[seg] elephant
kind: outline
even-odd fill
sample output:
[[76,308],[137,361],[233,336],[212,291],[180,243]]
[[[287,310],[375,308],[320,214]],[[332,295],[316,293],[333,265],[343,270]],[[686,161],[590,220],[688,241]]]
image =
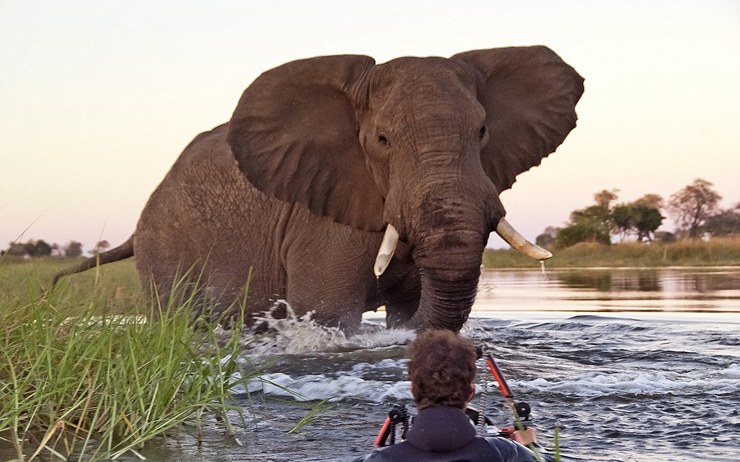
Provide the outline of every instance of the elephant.
[[218,314],[242,305],[249,322],[284,299],[299,316],[309,312],[318,323],[351,331],[359,328],[363,312],[385,306],[387,327],[461,329],[469,316],[477,291],[483,252],[491,231],[499,232],[510,244],[537,259],[549,258],[550,253],[526,241],[506,220],[499,194],[512,186],[518,174],[538,165],[557,148],[576,125],[575,107],[582,94],[584,79],[547,46],[530,46],[467,51],[450,57],[402,57],[380,64],[365,55],[321,56],[290,62],[263,73],[243,93],[229,121],[197,136],[186,148],[148,200],[132,237],[120,246],[58,274],[55,279],[101,264],[134,256],[142,284],[156,297],[169,296],[187,273],[199,284],[198,293],[213,304]]

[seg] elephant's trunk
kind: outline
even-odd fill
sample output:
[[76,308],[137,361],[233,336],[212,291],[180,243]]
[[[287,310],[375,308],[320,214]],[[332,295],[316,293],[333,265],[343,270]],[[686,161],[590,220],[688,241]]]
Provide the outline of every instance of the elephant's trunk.
[[415,259],[420,269],[421,284],[421,297],[419,307],[414,320],[416,324],[424,328],[441,328],[458,331],[466,321],[470,312],[476,295],[485,240],[479,232],[461,232],[440,234],[431,239],[433,243],[418,248],[415,252]]
[[419,270],[421,282],[421,296],[418,310],[411,323],[423,328],[440,328],[458,331],[467,319],[476,296],[483,251],[487,241],[488,231],[481,223],[476,227],[472,222],[467,225],[423,235],[413,250],[414,260]]
[[[474,219],[461,227],[466,221],[462,219],[462,214],[456,228],[424,235],[414,250],[414,259],[419,268],[421,280],[421,297],[418,310],[411,323],[423,328],[442,328],[456,331],[460,330],[468,318],[477,292],[483,253],[489,232]],[[505,219],[501,218],[495,232],[503,235],[512,246],[531,257],[541,260],[549,258],[552,254],[528,242],[508,224]],[[390,226],[392,236],[396,231]],[[469,211],[467,216],[473,215]]]
[[422,285],[420,307],[411,323],[424,328],[448,329],[456,332],[460,330],[468,318],[477,292],[478,277],[465,280],[449,280],[445,278],[436,278],[422,273],[421,278]]
[[[397,229],[401,240],[408,244],[421,281],[421,294],[418,308],[410,323],[422,328],[441,328],[458,331],[467,319],[476,295],[482,256],[489,235],[505,212],[493,185],[484,177],[479,165],[472,165],[462,168],[466,157],[457,152],[440,149],[436,151],[425,151],[419,154],[420,161],[414,174],[406,178],[403,187],[391,190],[386,202],[386,221]],[[384,261],[381,250],[376,263]],[[376,269],[383,269],[381,264]]]

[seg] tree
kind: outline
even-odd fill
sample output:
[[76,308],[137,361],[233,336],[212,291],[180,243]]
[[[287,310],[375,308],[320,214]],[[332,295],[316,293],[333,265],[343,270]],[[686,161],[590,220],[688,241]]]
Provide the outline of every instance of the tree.
[[551,226],[547,226],[541,235],[537,236],[535,241],[536,245],[543,247],[550,247],[554,245],[556,239],[558,228]]
[[30,240],[23,244],[22,244],[26,250],[27,254],[32,257],[36,255],[36,245],[35,241],[31,240]]
[[635,204],[633,205],[635,220],[635,226],[637,233],[637,240],[642,242],[644,238],[651,242],[653,238],[652,236],[662,223],[664,218],[657,208],[641,204]]
[[660,195],[651,193],[647,194],[633,202],[634,204],[639,205],[643,205],[654,208],[660,211],[665,207],[664,200]]
[[665,243],[671,243],[676,242],[677,238],[676,238],[675,234],[672,233],[667,231],[656,231],[654,234],[654,238],[659,241]]
[[12,256],[18,256],[23,257],[27,256],[34,257],[44,257],[51,254],[51,246],[42,240],[35,241],[33,240],[28,240],[25,244],[13,242],[9,244],[10,246],[6,253]]
[[46,257],[51,255],[52,250],[52,246],[43,240],[38,240],[36,243],[36,256],[41,256]]
[[83,252],[81,243],[76,241],[71,241],[66,244],[63,250],[66,257],[76,258],[81,256]]
[[94,256],[96,256],[108,249],[110,246],[109,242],[106,240],[102,240],[97,243],[94,248],[89,253]]
[[632,203],[617,205],[612,212],[612,218],[614,225],[614,229],[620,234],[620,240],[623,240],[629,234],[635,234],[639,242],[645,239],[652,241],[653,235],[657,228],[661,225],[664,218],[661,214],[659,209],[654,206],[646,204],[653,204],[658,203],[655,199],[645,200],[642,198]]
[[713,184],[702,179],[695,179],[693,183],[685,187],[672,195],[668,202],[668,209],[678,225],[683,230],[688,231],[689,238],[697,238],[699,235],[700,227],[712,216],[718,214],[719,210],[718,206],[721,196],[712,188]]
[[[618,189],[605,190],[593,194],[595,205],[572,211],[569,223],[563,228],[556,230],[555,247],[568,247],[580,242],[595,242],[607,245],[611,243],[611,234],[618,234],[623,241],[629,234],[634,234],[639,242],[645,239],[652,240],[655,232],[664,219],[660,211],[663,206],[663,198],[656,194],[647,194],[633,202],[611,206],[618,198]],[[545,234],[538,236],[537,243],[547,243],[547,229]],[[552,232],[554,228],[547,228]]]
[[570,221],[568,225],[558,230],[556,238],[556,246],[560,248],[572,246],[580,242],[595,242],[608,245],[611,243],[610,237],[612,225],[610,211],[602,202],[602,205],[595,205],[582,209],[571,212]]
[[614,224],[614,228],[620,236],[620,241],[623,241],[626,236],[631,233],[635,226],[636,218],[634,212],[634,207],[630,204],[622,204],[615,207],[612,212],[612,219]]
[[740,201],[733,207],[726,210],[722,210],[717,214],[712,216],[707,219],[704,227],[705,231],[715,236],[723,236],[740,234]]
[[555,240],[556,248],[568,247],[580,242],[596,242],[607,245],[611,244],[611,233],[614,226],[610,207],[612,202],[618,198],[616,189],[603,190],[594,194],[594,200],[596,204],[588,207],[571,212],[569,223],[563,228],[558,229]]
[[618,198],[617,193],[620,191],[617,189],[610,190],[603,190],[599,192],[594,194],[594,200],[598,206],[601,206],[607,209],[611,208],[610,207],[610,203]]
[[23,244],[15,242],[10,242],[9,247],[6,254],[10,256],[20,257],[24,257],[28,255],[27,247]]

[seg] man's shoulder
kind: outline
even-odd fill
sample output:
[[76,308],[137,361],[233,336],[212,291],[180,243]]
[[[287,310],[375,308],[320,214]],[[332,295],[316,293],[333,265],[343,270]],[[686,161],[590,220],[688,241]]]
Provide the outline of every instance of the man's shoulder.
[[[373,462],[382,461],[386,462],[401,461],[409,462],[422,461],[435,461],[458,460],[463,456],[463,460],[480,460],[502,462],[537,462],[536,458],[530,450],[518,443],[502,438],[488,438],[478,437],[468,445],[460,450],[449,453],[431,453],[419,450],[406,442],[383,448],[376,449],[366,456],[356,459],[352,462]],[[545,456],[544,461],[552,460]]]
[[[519,443],[511,440],[499,437],[488,437],[484,438],[497,454],[502,461],[531,462],[537,462],[538,459],[530,449]],[[540,454],[545,462],[553,460],[549,454]]]
[[371,462],[383,460],[388,461],[396,460],[393,456],[393,451],[388,452],[392,448],[397,445],[387,447],[374,449],[373,451],[366,455],[355,459],[351,462]]
[[411,461],[409,451],[414,452],[414,447],[409,442],[405,441],[400,443],[386,447],[374,449],[370,454],[353,460],[353,462],[396,461],[404,461],[408,460]]

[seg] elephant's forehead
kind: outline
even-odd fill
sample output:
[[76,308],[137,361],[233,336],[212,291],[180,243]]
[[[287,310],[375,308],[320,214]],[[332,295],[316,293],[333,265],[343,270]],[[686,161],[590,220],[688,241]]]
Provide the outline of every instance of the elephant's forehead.
[[472,68],[459,61],[437,57],[420,58],[416,57],[406,57],[393,60],[377,66],[374,82],[376,89],[382,92],[402,93],[407,96],[435,93],[441,95],[464,91],[474,91],[476,86],[476,76]]

